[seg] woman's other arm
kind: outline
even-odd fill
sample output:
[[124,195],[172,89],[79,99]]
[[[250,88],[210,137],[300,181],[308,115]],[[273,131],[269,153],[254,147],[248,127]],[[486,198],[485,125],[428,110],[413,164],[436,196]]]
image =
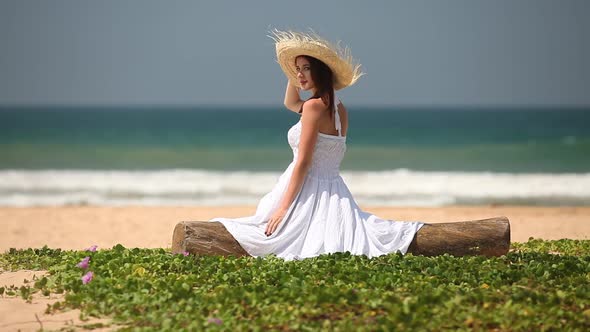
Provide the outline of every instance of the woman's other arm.
[[294,86],[288,81],[285,94],[284,105],[290,110],[297,113],[301,112],[304,101],[300,97],[299,92],[299,88]]
[[319,120],[326,107],[320,99],[316,99],[308,101],[304,104],[301,122],[301,132],[297,159],[286,191],[282,198],[279,206],[277,210],[269,220],[265,233],[268,237],[274,232],[283,219],[296,196],[300,191],[312,161],[314,148],[317,140],[319,129]]
[[319,121],[322,113],[325,109],[325,104],[319,99],[309,101],[304,105],[304,109],[301,120],[301,132],[297,158],[288,188],[281,202],[280,209],[287,210],[291,204],[301,187],[306,176],[312,160],[314,148],[317,140],[319,129]]

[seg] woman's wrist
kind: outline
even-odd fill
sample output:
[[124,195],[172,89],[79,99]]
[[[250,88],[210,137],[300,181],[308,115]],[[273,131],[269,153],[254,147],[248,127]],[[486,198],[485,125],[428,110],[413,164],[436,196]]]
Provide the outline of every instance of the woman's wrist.
[[288,80],[288,86],[294,89],[298,92],[300,91],[300,87],[297,85],[292,83],[291,80]]
[[284,213],[286,213],[288,209],[288,205],[287,207],[282,205],[281,204],[277,210],[277,212]]

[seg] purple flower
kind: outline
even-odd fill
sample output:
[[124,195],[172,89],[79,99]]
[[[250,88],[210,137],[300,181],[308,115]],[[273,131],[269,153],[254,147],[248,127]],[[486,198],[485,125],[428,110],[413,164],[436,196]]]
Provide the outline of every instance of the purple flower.
[[189,255],[189,252],[185,251],[182,253],[182,255],[187,256]]
[[91,247],[85,249],[86,251],[95,252],[96,252],[98,246],[97,245],[94,245],[90,246]]
[[217,324],[215,325],[220,325],[224,322],[219,318],[216,318],[217,317],[213,318],[209,318],[207,321],[208,323]]
[[93,278],[93,272],[90,271],[85,274],[85,275],[81,277],[83,284],[88,284]]
[[90,257],[88,256],[81,261],[77,264],[77,267],[84,269],[88,268],[90,259]]

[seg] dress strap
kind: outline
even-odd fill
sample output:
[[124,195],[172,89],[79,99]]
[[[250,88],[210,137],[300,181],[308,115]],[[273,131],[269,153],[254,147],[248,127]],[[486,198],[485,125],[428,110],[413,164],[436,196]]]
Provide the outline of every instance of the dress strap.
[[337,106],[340,102],[339,98],[334,94],[334,104],[335,122],[335,128],[337,129],[339,138],[341,135],[342,137],[341,130],[342,128],[339,114],[338,110],[338,106]]

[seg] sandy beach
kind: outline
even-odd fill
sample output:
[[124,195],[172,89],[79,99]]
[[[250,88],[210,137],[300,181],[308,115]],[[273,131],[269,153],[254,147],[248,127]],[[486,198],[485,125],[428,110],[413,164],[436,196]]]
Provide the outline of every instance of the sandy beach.
[[[37,248],[46,245],[52,248],[79,250],[95,244],[104,249],[120,243],[126,247],[161,248],[170,248],[173,228],[179,221],[198,220],[208,220],[215,217],[236,217],[253,215],[256,206],[197,207],[91,207],[60,207],[0,208],[0,219],[3,225],[0,229],[0,250],[3,252],[10,248]],[[529,237],[548,239],[590,239],[590,207],[537,207],[515,206],[457,206],[428,208],[406,207],[363,207],[364,210],[369,211],[383,218],[402,221],[447,222],[483,219],[500,216],[507,216],[511,223],[511,240],[517,242],[526,242]]]

